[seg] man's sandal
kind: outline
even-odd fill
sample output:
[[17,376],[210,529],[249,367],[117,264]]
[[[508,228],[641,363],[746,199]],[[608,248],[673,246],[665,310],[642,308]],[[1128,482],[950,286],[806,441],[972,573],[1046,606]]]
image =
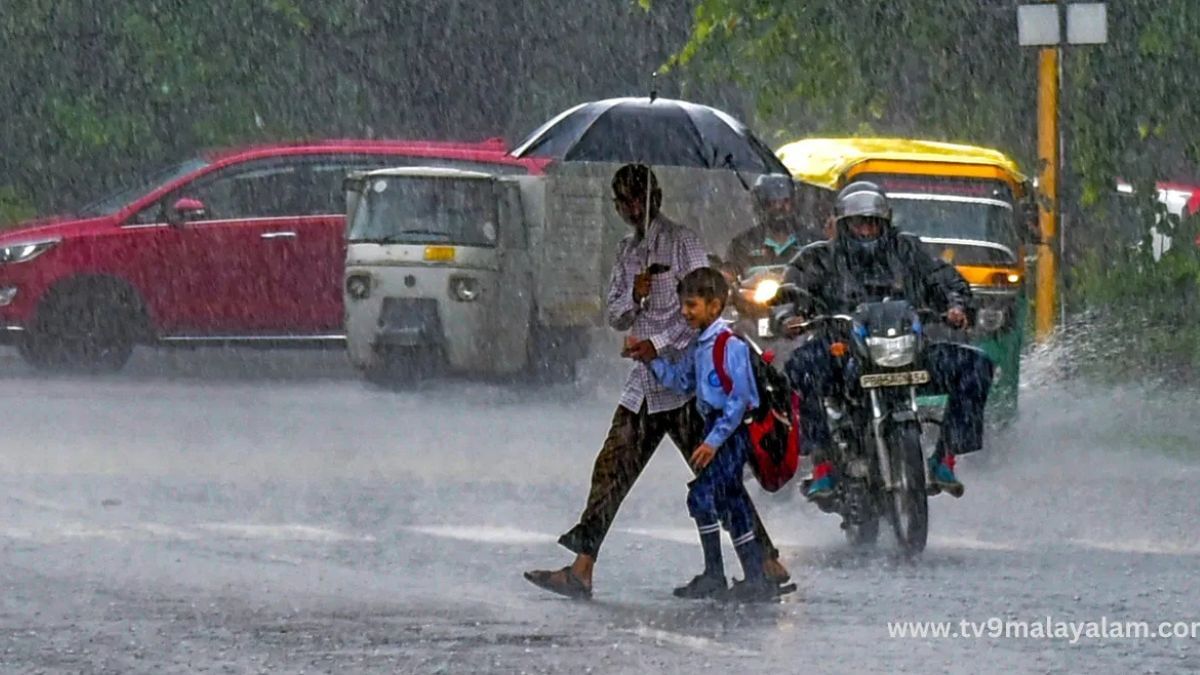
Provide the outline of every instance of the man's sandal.
[[592,589],[581,580],[573,571],[569,565],[557,571],[543,570],[534,570],[525,572],[524,577],[536,586],[563,596],[574,599],[592,599]]

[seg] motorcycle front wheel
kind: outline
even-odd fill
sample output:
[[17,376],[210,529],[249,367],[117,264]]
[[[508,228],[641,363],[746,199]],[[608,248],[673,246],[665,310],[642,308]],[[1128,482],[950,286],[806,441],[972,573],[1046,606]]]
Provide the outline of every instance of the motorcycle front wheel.
[[868,495],[866,486],[859,481],[847,481],[844,487],[843,502],[841,511],[843,519],[842,527],[848,543],[854,547],[864,548],[873,546],[877,541],[880,529],[878,511]]
[[920,554],[926,546],[928,531],[928,500],[925,481],[924,454],[922,450],[920,425],[914,421],[894,426],[888,434],[888,447],[891,452],[891,467],[894,489],[892,493],[892,522],[895,534],[902,550],[909,555]]

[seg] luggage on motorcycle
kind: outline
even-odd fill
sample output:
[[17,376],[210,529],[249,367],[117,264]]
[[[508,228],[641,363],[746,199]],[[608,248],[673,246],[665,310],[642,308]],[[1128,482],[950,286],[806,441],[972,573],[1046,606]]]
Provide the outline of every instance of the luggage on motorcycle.
[[[799,395],[791,387],[785,375],[776,370],[756,349],[750,348],[751,369],[760,400],[759,407],[749,411],[745,423],[749,431],[750,449],[749,463],[756,478],[765,490],[775,493],[796,474],[801,449]],[[734,334],[730,331],[723,331],[717,336],[713,352],[714,366],[723,390],[728,394],[733,391],[733,383],[725,368],[726,343]]]

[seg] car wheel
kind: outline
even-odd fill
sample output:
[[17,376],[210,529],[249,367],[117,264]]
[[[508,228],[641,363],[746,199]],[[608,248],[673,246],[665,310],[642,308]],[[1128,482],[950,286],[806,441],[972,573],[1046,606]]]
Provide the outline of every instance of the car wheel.
[[136,340],[145,325],[141,304],[135,291],[121,283],[106,281],[83,281],[66,284],[51,291],[39,306],[33,327],[19,345],[21,353],[31,365],[39,369],[78,373],[108,373],[120,370],[130,358]]

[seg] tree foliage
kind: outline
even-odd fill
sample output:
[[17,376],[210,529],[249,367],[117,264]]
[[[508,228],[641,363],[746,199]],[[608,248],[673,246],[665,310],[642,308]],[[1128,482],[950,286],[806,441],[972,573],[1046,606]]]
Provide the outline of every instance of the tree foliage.
[[[1025,167],[1035,167],[1036,50],[1017,46],[1016,3],[1011,0],[911,0],[902,3],[867,0],[806,0],[797,3],[766,0],[701,0],[694,11],[691,39],[672,61],[672,67],[685,66],[695,83],[724,78],[739,83],[755,100],[762,125],[775,131],[780,141],[810,134],[868,133],[914,135],[997,146],[1017,155]],[[1064,123],[1070,165],[1081,180],[1078,197],[1090,204],[1110,189],[1116,175],[1135,179],[1190,174],[1200,156],[1200,110],[1193,94],[1200,86],[1200,69],[1194,66],[1200,50],[1200,4],[1189,0],[1123,0],[1109,3],[1109,44],[1070,48],[1065,59]]]
[[151,169],[208,147],[304,137],[397,137],[475,140],[498,135],[514,141],[552,114],[585,99],[645,93],[650,73],[687,39],[689,3],[685,0],[660,0],[649,14],[631,0],[480,2],[473,0],[397,0],[371,3],[360,0],[141,0],[5,0],[0,22],[4,64],[0,80],[0,218],[26,215],[31,208],[60,209]]
[[[1015,155],[1030,174],[1036,172],[1036,49],[1017,46],[1016,0],[909,0],[900,3],[869,0],[700,0],[695,9],[690,40],[666,66],[688,73],[688,81],[699,88],[712,81],[734,81],[754,100],[760,131],[780,142],[813,135],[868,134],[913,136],[994,146]],[[1103,46],[1070,47],[1065,55],[1062,124],[1066,142],[1068,167],[1063,205],[1070,215],[1063,242],[1068,264],[1068,309],[1097,317],[1093,330],[1112,344],[1130,347],[1116,359],[1136,369],[1148,365],[1200,373],[1200,264],[1193,244],[1195,225],[1171,221],[1154,202],[1154,181],[1172,179],[1200,183],[1196,168],[1200,155],[1200,67],[1200,2],[1189,0],[1109,0],[1109,42]],[[1114,180],[1127,179],[1138,188],[1140,208],[1132,220],[1115,212]],[[1151,255],[1151,227],[1174,235],[1175,247],[1158,262]]]

